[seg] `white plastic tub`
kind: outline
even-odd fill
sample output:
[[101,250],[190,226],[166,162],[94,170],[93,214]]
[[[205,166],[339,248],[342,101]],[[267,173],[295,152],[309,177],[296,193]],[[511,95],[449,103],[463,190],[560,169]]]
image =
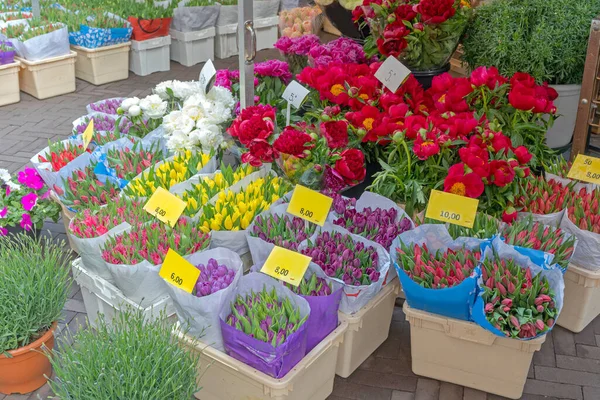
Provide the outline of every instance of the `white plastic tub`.
[[77,58],[75,66],[75,73],[78,78],[96,85],[101,85],[106,83],[124,80],[129,77],[129,54],[131,46],[131,42],[125,43],[91,49],[78,46],[71,46],[77,53]]
[[[106,322],[110,324],[117,315],[121,308],[130,306],[135,309],[141,308],[138,304],[126,298],[120,290],[101,277],[87,271],[78,257],[72,264],[72,270],[74,279],[81,288],[83,299],[89,322],[92,327],[96,327],[99,313],[103,314]],[[146,308],[142,309],[145,316],[149,320],[154,320],[160,317],[162,310],[170,321],[176,322],[177,318],[174,306],[170,297],[166,297],[159,300],[151,306]]]
[[412,369],[415,374],[441,380],[510,398],[519,399],[522,394],[534,352],[540,349],[545,340],[545,336],[528,341],[499,337],[474,323],[445,317],[410,308],[406,301],[402,307],[410,324]]
[[564,275],[565,286],[564,295],[564,304],[558,319],[557,324],[573,332],[580,332],[593,320],[600,314],[600,270],[592,271],[570,264]]
[[16,58],[21,64],[19,75],[20,90],[33,96],[39,99],[44,99],[65,94],[74,92],[76,90],[75,71],[75,61],[77,56],[76,52],[72,51],[67,55],[50,58],[39,61],[30,61],[17,57]]
[[9,64],[0,65],[0,106],[16,103],[20,101],[19,76],[20,64],[19,60]]
[[171,51],[170,56],[172,60],[189,67],[206,61],[214,58],[215,45],[214,44],[216,31],[214,27],[210,27],[199,31],[185,32],[181,32],[171,29],[170,31],[171,41]]
[[269,49],[273,48],[274,44],[278,39],[278,31],[279,17],[277,16],[267,18],[257,19],[254,22],[254,27],[256,34],[257,46],[257,50]]
[[224,59],[238,54],[237,37],[236,39],[237,31],[237,24],[231,24],[229,25],[215,26],[216,35],[214,39],[214,54],[216,58],[220,59]]
[[338,355],[336,374],[344,378],[350,376],[388,337],[395,303],[399,290],[399,280],[396,278],[383,287],[380,293],[355,314],[349,315],[340,312],[338,316],[340,321],[348,324],[348,328]]
[[129,65],[129,69],[137,75],[144,76],[157,72],[170,70],[170,54],[171,36],[165,36],[142,41],[131,40],[131,47]]
[[348,326],[346,322],[341,322],[335,330],[326,337],[287,374],[282,379],[275,379],[233,358],[224,353],[179,332],[176,333],[180,341],[200,356],[199,373],[200,378],[198,384],[203,388],[194,396],[201,400],[239,400],[243,399],[254,400],[325,400],[333,391],[333,386],[335,375],[336,362],[340,345],[344,339],[344,334]]

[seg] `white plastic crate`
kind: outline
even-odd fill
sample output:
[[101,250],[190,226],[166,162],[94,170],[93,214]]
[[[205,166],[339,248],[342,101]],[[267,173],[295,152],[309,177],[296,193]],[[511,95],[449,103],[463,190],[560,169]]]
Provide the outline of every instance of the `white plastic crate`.
[[402,307],[410,324],[412,369],[415,374],[453,383],[510,398],[519,399],[522,394],[534,352],[540,349],[545,340],[546,336],[526,341],[497,336],[474,323],[445,317],[411,308],[406,301]]
[[171,41],[171,59],[185,66],[189,67],[206,61],[210,59],[214,59],[214,55],[215,47],[214,43],[216,31],[214,26],[203,30],[188,32],[181,32],[171,29],[170,31]]
[[238,54],[237,37],[237,24],[230,24],[232,25],[215,26],[216,34],[214,41],[214,54],[216,58],[220,59],[224,59]]
[[92,49],[78,46],[71,46],[77,53],[77,60],[75,66],[75,71],[76,77],[93,84],[98,85],[127,79],[129,76],[129,57],[131,42],[127,42],[110,46],[106,46]]
[[338,355],[336,374],[344,378],[350,376],[388,337],[395,303],[399,290],[399,280],[396,278],[383,287],[379,294],[375,297],[365,306],[354,314],[350,315],[339,312],[339,320],[348,324],[348,328]]
[[289,372],[284,377],[277,379],[269,376],[201,342],[179,332],[175,333],[182,343],[200,356],[199,373],[200,378],[198,384],[203,388],[194,396],[201,400],[238,400],[242,399],[255,400],[325,400],[333,391],[337,356],[340,345],[344,339],[344,333],[348,327],[347,323],[342,321],[335,330],[326,337]]
[[273,48],[274,44],[278,39],[278,31],[279,17],[277,16],[267,18],[257,19],[254,22],[254,28],[256,33],[257,47],[257,51],[265,49],[269,49]]
[[142,41],[131,40],[131,47],[129,65],[129,69],[137,75],[144,76],[157,72],[170,70],[170,54],[171,36],[165,36]]
[[600,270],[593,271],[570,264],[564,275],[565,288],[564,293],[564,304],[558,319],[557,324],[573,332],[580,332],[593,320],[600,314]]
[[[88,272],[82,264],[81,259],[79,258],[72,263],[72,270],[74,279],[81,288],[83,299],[89,322],[92,327],[96,327],[99,313],[103,314],[106,321],[109,325],[117,315],[121,308],[130,306],[135,309],[141,309],[138,304],[125,297],[119,289],[104,279],[92,273]],[[169,296],[159,300],[151,306],[143,309],[144,314],[147,319],[152,320],[158,319],[163,310],[170,321],[177,322],[176,312],[172,301]]]
[[73,92],[76,90],[75,70],[75,62],[77,55],[73,50],[67,55],[50,58],[39,61],[29,61],[18,57],[14,57],[21,63],[21,68],[19,74],[19,82],[21,91],[27,93],[40,100],[56,96]]
[[19,76],[20,62],[16,61],[10,64],[0,65],[0,106],[6,105],[19,102],[20,100]]

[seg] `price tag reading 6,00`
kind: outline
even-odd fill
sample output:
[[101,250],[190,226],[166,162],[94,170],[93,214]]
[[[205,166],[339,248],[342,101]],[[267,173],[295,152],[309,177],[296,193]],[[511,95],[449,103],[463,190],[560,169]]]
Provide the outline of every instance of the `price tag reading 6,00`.
[[309,265],[311,258],[300,253],[280,247],[275,246],[261,269],[261,272],[275,278],[291,284],[295,286],[299,285]]
[[435,190],[432,189],[425,217],[440,221],[471,228],[473,227],[475,217],[479,201],[475,199]]
[[197,281],[201,271],[173,250],[169,249],[159,272],[159,276],[166,280],[169,283],[189,293],[191,293]]
[[323,226],[325,222],[333,201],[333,199],[318,192],[312,190],[300,185],[296,185],[295,189],[286,212],[319,225]]

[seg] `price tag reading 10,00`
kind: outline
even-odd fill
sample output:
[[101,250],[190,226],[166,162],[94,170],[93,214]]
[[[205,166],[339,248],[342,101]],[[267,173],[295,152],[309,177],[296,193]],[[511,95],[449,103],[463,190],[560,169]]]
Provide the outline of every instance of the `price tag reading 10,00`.
[[479,200],[436,190],[432,190],[428,204],[425,217],[440,221],[462,226],[469,228],[473,227],[474,222]]
[[597,184],[600,184],[600,159],[593,157],[578,154],[568,174],[568,178],[580,180],[586,182]]
[[300,253],[280,247],[275,246],[261,269],[261,272],[295,286],[299,285],[309,265],[311,258]]
[[182,200],[161,187],[158,187],[157,189],[144,206],[143,209],[154,216],[161,221],[173,227],[181,215],[187,204]]
[[189,293],[191,293],[197,281],[201,271],[172,249],[169,249],[158,275],[173,285],[182,289]]
[[325,222],[333,201],[333,199],[320,193],[300,185],[296,185],[291,200],[286,212],[319,225],[323,226]]

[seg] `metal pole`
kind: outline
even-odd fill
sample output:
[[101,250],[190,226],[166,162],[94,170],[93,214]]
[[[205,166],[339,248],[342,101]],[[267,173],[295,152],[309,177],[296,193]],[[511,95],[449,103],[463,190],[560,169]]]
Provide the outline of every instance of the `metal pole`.
[[32,0],[32,11],[34,18],[40,18],[40,7],[39,0]]
[[242,109],[254,104],[254,61],[256,54],[256,36],[253,24],[253,0],[239,0],[238,5],[238,42],[239,60],[240,82],[240,104]]

